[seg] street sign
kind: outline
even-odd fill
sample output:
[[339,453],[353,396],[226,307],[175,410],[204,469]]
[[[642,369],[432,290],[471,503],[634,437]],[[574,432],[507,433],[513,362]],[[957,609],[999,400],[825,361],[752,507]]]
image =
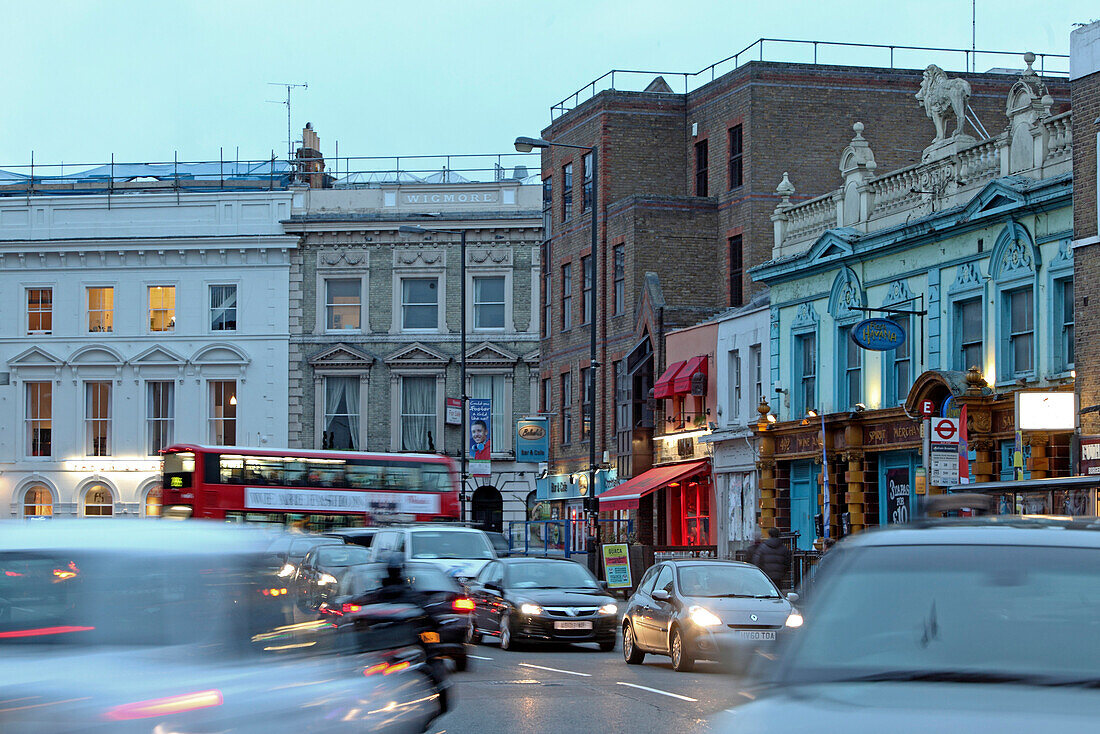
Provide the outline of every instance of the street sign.
[[957,418],[937,418],[932,421],[932,433],[931,438],[933,443],[940,443],[957,444],[959,439],[959,422]]
[[462,425],[462,403],[460,398],[446,398],[445,424],[449,425]]
[[934,402],[926,399],[921,402],[920,407],[920,412],[923,417],[931,417],[935,411]]
[[624,544],[606,544],[602,546],[605,576],[609,588],[629,588],[631,584],[628,545]]
[[935,418],[930,421],[931,427],[931,438],[929,462],[930,484],[934,486],[951,486],[959,483],[959,418]]

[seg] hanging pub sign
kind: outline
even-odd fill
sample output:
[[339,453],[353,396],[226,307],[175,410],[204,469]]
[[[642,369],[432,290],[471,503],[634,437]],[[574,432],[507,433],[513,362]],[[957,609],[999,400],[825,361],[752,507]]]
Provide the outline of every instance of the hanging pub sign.
[[549,442],[548,419],[544,417],[522,418],[517,423],[516,460],[522,462],[538,463],[548,461],[549,453]]
[[886,351],[895,349],[905,342],[906,334],[903,328],[892,320],[884,318],[870,318],[857,323],[850,331],[850,337],[856,344],[865,349],[879,351]]

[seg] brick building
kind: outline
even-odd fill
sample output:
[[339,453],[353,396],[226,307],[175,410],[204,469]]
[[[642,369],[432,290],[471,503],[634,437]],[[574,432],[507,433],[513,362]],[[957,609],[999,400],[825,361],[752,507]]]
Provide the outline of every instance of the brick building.
[[1074,139],[1080,143],[1073,148],[1073,230],[1075,297],[1075,311],[1082,315],[1076,335],[1077,378],[1075,383],[1082,412],[1080,416],[1080,433],[1100,435],[1100,412],[1086,410],[1100,403],[1100,323],[1089,318],[1089,309],[1100,303],[1100,238],[1098,228],[1097,183],[1097,141],[1100,134],[1100,40],[1100,21],[1073,31],[1071,35],[1071,74],[1072,128]]
[[[552,109],[561,113],[541,134],[546,141],[598,147],[599,190],[593,192],[584,150],[553,147],[542,151],[544,221],[549,235],[542,255],[541,409],[552,414],[550,478],[588,470],[587,415],[594,398],[598,462],[605,456],[621,481],[651,467],[653,422],[665,418],[647,399],[656,379],[664,372],[663,335],[666,330],[695,323],[725,308],[748,302],[759,287],[747,276],[747,269],[772,258],[775,189],[786,171],[799,185],[798,202],[835,187],[835,154],[848,143],[852,123],[859,120],[882,134],[875,155],[887,171],[917,162],[911,141],[924,138],[931,126],[913,96],[923,77],[919,70],[752,61],[684,94],[674,93],[660,76],[643,91],[603,90],[568,110],[564,103]],[[970,74],[972,113],[989,128],[1003,119],[1005,95],[1016,78],[1010,74]],[[589,362],[588,288],[597,288],[598,354],[594,396],[582,388]],[[590,205],[598,210],[598,271],[595,282],[585,275],[591,254]]]
[[401,224],[467,233],[467,395],[492,400],[491,474],[467,479],[468,517],[487,528],[504,531],[508,520],[525,520],[529,500],[533,502],[536,464],[515,461],[515,420],[536,411],[538,328],[538,259],[542,233],[537,180],[531,181],[522,165],[506,169],[466,159],[464,165],[486,167],[478,170],[396,171],[394,161],[351,161],[351,165],[375,169],[335,177],[331,188],[298,190],[286,230],[300,237],[300,245],[290,258],[289,439],[291,447],[390,452],[437,452],[458,458],[466,443],[463,426],[448,419],[447,403],[460,398],[461,263],[459,234],[400,234]]

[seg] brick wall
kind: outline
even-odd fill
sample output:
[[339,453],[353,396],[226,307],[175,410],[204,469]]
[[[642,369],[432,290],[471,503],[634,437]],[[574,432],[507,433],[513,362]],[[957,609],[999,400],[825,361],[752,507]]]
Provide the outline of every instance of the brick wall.
[[[1080,242],[1074,253],[1075,313],[1084,316],[1075,322],[1075,346],[1076,388],[1082,409],[1100,404],[1100,321],[1085,317],[1100,305],[1100,244],[1083,244],[1097,236],[1096,193],[1097,170],[1096,137],[1100,128],[1094,123],[1100,115],[1100,71],[1074,80],[1071,86],[1072,97],[1073,173],[1074,240]],[[1081,432],[1085,434],[1100,434],[1100,413],[1081,414]]]

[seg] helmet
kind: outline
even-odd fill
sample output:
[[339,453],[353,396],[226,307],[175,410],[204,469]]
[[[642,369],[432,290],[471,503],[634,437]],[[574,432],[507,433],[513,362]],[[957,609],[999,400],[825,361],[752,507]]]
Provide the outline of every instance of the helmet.
[[393,553],[388,557],[386,578],[384,582],[387,585],[404,583],[404,575],[403,556],[399,553]]

